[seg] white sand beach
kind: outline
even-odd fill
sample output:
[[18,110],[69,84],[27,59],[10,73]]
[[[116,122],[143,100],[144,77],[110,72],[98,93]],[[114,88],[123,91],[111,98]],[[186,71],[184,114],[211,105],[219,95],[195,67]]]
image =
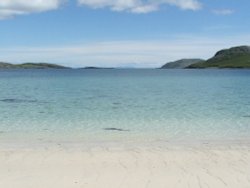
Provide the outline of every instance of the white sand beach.
[[157,147],[153,145],[150,147],[84,147],[61,147],[10,148],[1,145],[0,152],[0,187],[3,188],[168,188],[234,188],[250,188],[250,149],[249,145],[219,146],[198,146],[194,147],[182,146],[177,147],[161,146]]

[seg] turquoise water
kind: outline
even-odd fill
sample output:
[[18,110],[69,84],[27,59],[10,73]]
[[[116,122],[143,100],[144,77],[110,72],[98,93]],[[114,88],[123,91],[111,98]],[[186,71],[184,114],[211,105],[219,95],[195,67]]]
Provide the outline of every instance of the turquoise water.
[[250,138],[250,70],[244,70],[116,70],[16,70],[0,71],[0,140],[12,139],[25,140],[45,140],[50,141],[59,140],[68,141],[81,140],[88,141],[151,140],[246,140]]

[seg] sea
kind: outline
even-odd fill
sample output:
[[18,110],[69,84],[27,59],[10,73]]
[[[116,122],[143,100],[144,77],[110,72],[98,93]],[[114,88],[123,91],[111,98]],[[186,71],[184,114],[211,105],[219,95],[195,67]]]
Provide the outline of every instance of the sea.
[[0,142],[45,142],[49,143],[72,142],[128,142],[132,143],[160,141],[164,142],[179,141],[185,142],[192,141],[245,141],[250,139],[250,70],[211,69],[195,70],[134,69],[67,69],[63,70],[45,69],[43,70],[0,70]]

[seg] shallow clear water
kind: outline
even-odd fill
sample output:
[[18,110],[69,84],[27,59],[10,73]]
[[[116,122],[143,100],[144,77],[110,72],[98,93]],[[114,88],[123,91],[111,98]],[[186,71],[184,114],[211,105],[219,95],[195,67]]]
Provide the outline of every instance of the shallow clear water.
[[[34,140],[62,140],[66,141],[81,140],[113,141],[122,140],[237,140],[250,139],[250,70],[244,70],[115,70],[109,70],[16,70],[0,71],[0,140],[15,138],[21,140],[29,139]],[[106,128],[115,128],[125,130],[106,130]]]

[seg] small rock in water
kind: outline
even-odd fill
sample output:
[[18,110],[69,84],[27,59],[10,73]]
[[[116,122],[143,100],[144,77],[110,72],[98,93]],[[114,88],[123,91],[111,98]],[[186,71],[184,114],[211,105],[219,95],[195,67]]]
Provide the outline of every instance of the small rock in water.
[[104,130],[109,131],[122,131],[120,132],[125,131],[129,131],[131,130],[127,130],[118,128],[104,128]]
[[2,99],[0,100],[1,102],[12,103],[34,103],[38,101],[36,100],[31,100],[19,99],[10,98],[6,99]]

